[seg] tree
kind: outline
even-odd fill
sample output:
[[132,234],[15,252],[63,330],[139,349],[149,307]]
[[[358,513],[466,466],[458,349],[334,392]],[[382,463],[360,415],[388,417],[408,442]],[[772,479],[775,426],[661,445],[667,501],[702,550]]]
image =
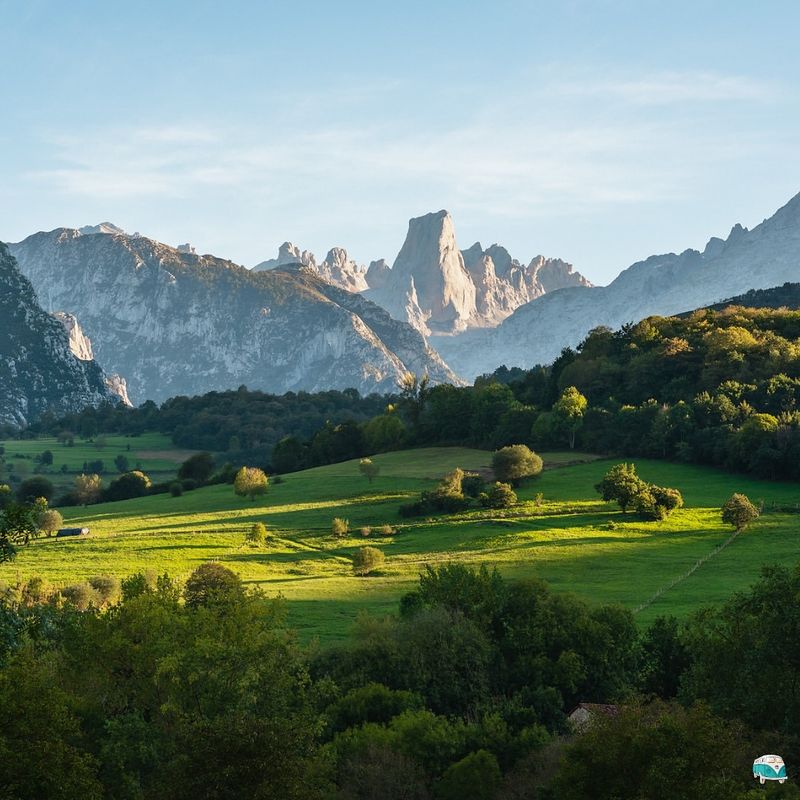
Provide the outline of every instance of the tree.
[[77,476],[74,481],[74,489],[75,495],[81,505],[86,506],[97,501],[102,493],[102,480],[100,476],[96,474],[82,474]]
[[57,437],[57,441],[63,446],[67,446],[71,447],[74,446],[74,440],[75,436],[72,432],[68,431],[61,431]]
[[349,532],[349,520],[342,518],[333,518],[331,525],[331,532],[334,537],[339,538],[346,536]]
[[509,508],[516,505],[518,499],[510,484],[500,482],[496,482],[490,487],[488,492],[482,494],[480,498],[481,505],[486,508],[497,509]]
[[492,800],[503,778],[496,757],[488,751],[481,749],[468,755],[448,768],[435,786],[435,795],[438,800]]
[[750,525],[753,521],[759,517],[759,511],[744,494],[735,493],[726,501],[721,510],[722,521],[726,524],[732,525],[738,533]]
[[368,458],[362,458],[359,463],[359,472],[367,478],[369,483],[371,484],[373,480],[380,473],[380,467]]
[[51,500],[55,492],[54,486],[50,480],[40,475],[35,475],[22,482],[17,490],[17,497],[20,502],[25,503],[32,503],[36,498],[43,497],[48,501]]
[[492,468],[498,481],[509,483],[513,486],[518,485],[521,480],[528,477],[534,477],[542,473],[543,463],[541,457],[524,445],[518,444],[501,448],[494,453],[492,459]]
[[365,546],[360,548],[352,555],[353,569],[354,574],[358,576],[366,576],[383,565],[385,558],[384,552],[378,548],[369,546]]
[[37,462],[44,466],[49,466],[53,464],[54,457],[51,450],[46,450],[37,456]]
[[294,436],[286,436],[277,442],[273,448],[271,461],[273,469],[280,473],[289,473],[301,470],[307,466],[308,450],[298,438]]
[[595,485],[595,490],[600,493],[604,501],[617,501],[624,514],[633,504],[646,487],[646,483],[637,476],[635,464],[620,463],[614,466],[608,471],[600,482]]
[[246,543],[257,546],[263,545],[267,539],[267,530],[265,526],[262,522],[256,522],[250,528],[246,536]]
[[120,453],[115,457],[114,462],[116,468],[119,473],[126,473],[129,469],[129,463],[128,459],[125,455]]
[[184,597],[187,607],[196,608],[203,606],[215,606],[240,600],[244,597],[245,593],[241,580],[235,573],[218,563],[214,562],[207,562],[197,567],[187,580],[184,590]]
[[634,505],[637,512],[643,519],[654,520],[663,520],[674,510],[683,506],[683,500],[680,490],[643,483],[641,490],[634,500]]
[[32,537],[36,535],[37,530],[32,507],[12,502],[5,506],[0,514],[0,563],[12,560],[16,557],[17,545],[26,545]]
[[89,584],[96,593],[100,601],[104,605],[115,605],[120,599],[122,594],[120,578],[110,575],[101,575],[89,578]]
[[260,496],[266,493],[268,485],[268,479],[265,473],[259,468],[244,466],[236,474],[234,481],[234,491],[237,496],[244,497],[248,497],[251,501],[255,500],[256,496]]
[[182,479],[191,479],[203,484],[210,477],[214,469],[214,458],[209,452],[201,452],[193,455],[186,460],[180,467],[178,471],[178,477]]
[[112,481],[106,491],[105,496],[107,500],[114,501],[130,499],[145,496],[152,485],[152,481],[147,475],[140,471],[135,470],[124,474]]
[[583,423],[583,419],[588,403],[586,397],[580,393],[576,387],[570,386],[564,390],[559,399],[554,405],[552,410],[556,417],[567,429],[570,449],[574,449],[576,433]]
[[45,509],[38,515],[37,524],[38,530],[44,533],[49,537],[63,526],[63,518],[59,511],[55,509]]

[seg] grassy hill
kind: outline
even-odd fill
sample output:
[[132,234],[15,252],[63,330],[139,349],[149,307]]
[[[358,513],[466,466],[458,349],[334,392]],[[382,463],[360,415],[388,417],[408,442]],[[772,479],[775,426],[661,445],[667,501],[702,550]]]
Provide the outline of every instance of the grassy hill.
[[[661,523],[643,522],[598,499],[593,487],[612,462],[569,453],[544,454],[547,471],[519,491],[521,505],[508,511],[475,510],[456,515],[410,520],[398,518],[398,507],[454,467],[488,471],[490,453],[462,448],[430,448],[375,456],[382,472],[371,485],[358,473],[357,460],[291,474],[255,503],[236,497],[228,484],[206,488],[175,497],[163,495],[63,511],[67,522],[90,526],[92,534],[84,540],[39,539],[23,550],[15,562],[0,567],[0,580],[39,575],[58,585],[106,573],[124,575],[151,568],[183,578],[201,562],[215,559],[238,572],[248,584],[288,599],[291,623],[305,635],[328,640],[342,636],[359,610],[393,611],[400,596],[412,587],[423,564],[449,560],[496,565],[508,577],[541,576],[557,588],[572,591],[596,602],[616,601],[638,610],[637,619],[645,623],[663,612],[683,615],[751,584],[762,564],[797,561],[800,554],[800,515],[772,510],[772,505],[787,506],[800,503],[800,486],[763,482],[702,467],[638,460],[639,474],[648,481],[681,489],[687,506]],[[651,604],[647,601],[727,540],[731,533],[719,520],[719,506],[735,490],[766,502],[766,514],[750,529]],[[387,558],[381,574],[362,579],[351,575],[350,554],[365,543],[384,549]],[[269,543],[255,549],[244,544],[245,531],[258,520],[268,527]],[[333,516],[350,520],[351,535],[337,541],[329,532]],[[397,534],[361,536],[359,527],[395,525]],[[545,496],[541,507],[533,501],[539,491]]]
[[102,460],[104,467],[102,475],[105,485],[119,474],[113,462],[120,454],[128,460],[130,469],[140,468],[148,474],[154,482],[165,481],[175,476],[181,463],[196,451],[176,448],[168,436],[157,433],[146,433],[139,436],[101,435],[90,441],[82,440],[76,436],[72,446],[63,445],[53,437],[44,437],[28,440],[11,439],[1,442],[4,449],[4,467],[0,466],[0,482],[6,481],[11,473],[27,478],[32,474],[36,466],[35,458],[48,449],[53,455],[53,464],[47,467],[44,474],[56,487],[59,492],[66,491],[72,487],[75,475],[82,473],[84,463]]

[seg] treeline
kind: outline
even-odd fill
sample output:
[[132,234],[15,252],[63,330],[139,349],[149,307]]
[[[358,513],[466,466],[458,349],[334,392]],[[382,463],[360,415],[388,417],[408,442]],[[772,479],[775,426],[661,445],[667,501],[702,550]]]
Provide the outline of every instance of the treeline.
[[[403,598],[397,615],[360,618],[349,638],[334,648],[302,647],[285,624],[283,603],[246,590],[236,575],[218,564],[204,564],[183,585],[166,575],[139,574],[112,585],[99,579],[65,593],[37,579],[0,587],[0,785],[6,797],[161,799],[272,797],[302,800],[513,800],[637,800],[641,797],[743,800],[752,796],[751,760],[764,753],[780,752],[793,775],[800,758],[800,695],[796,692],[799,569],[767,569],[753,589],[682,624],[662,617],[640,634],[629,611],[617,606],[592,606],[534,580],[507,582],[496,572],[450,564],[424,570],[416,589]],[[597,702],[578,731],[568,721],[569,711],[581,702]],[[800,797],[792,784],[781,787],[780,797]]]
[[310,437],[328,422],[335,425],[346,420],[365,421],[381,413],[392,398],[374,394],[363,398],[356,389],[315,393],[293,392],[278,396],[241,387],[236,391],[214,392],[194,397],[176,396],[159,405],[149,400],[135,409],[109,405],[93,408],[60,418],[47,414],[23,432],[25,436],[71,434],[87,438],[114,433],[135,436],[152,430],[168,435],[176,446],[227,454],[224,460],[263,462],[279,440],[290,434],[305,438]]
[[[480,377],[472,387],[428,386],[424,381],[410,382],[390,409],[347,435],[352,447],[331,448],[338,459],[409,446],[443,444],[495,448],[523,442],[539,450],[575,448],[602,454],[661,458],[712,465],[774,479],[800,479],[800,311],[730,307],[721,312],[699,311],[686,317],[650,318],[615,332],[604,328],[593,330],[576,350],[565,349],[552,365],[528,370],[500,368],[490,376]],[[277,468],[308,464],[316,437],[304,443],[295,436],[278,444],[273,456]],[[336,444],[336,426],[320,434]]]

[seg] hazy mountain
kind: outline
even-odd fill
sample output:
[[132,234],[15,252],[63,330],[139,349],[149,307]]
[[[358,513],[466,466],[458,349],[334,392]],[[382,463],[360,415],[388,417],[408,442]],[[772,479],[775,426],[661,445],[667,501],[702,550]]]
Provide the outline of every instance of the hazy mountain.
[[669,315],[708,305],[752,289],[775,287],[800,278],[800,198],[799,194],[771,217],[750,231],[735,224],[726,240],[713,237],[702,252],[690,249],[681,253],[653,256],[626,269],[607,287],[575,287],[549,292],[521,307],[493,331],[470,331],[454,339],[437,338],[436,346],[451,366],[464,377],[470,378],[501,365],[526,367],[552,361],[565,346],[576,346],[592,328],[603,325],[613,328],[652,315]]
[[48,410],[60,414],[116,399],[108,385],[102,370],[93,360],[77,358],[71,350],[69,335],[62,323],[44,311],[39,304],[30,281],[25,278],[5,245],[0,243],[0,358],[0,424],[23,427]]
[[396,320],[361,296],[338,289],[305,269],[286,267],[256,273],[217,257],[184,252],[141,236],[128,236],[119,232],[83,234],[73,229],[59,229],[46,233],[38,233],[11,247],[22,269],[34,285],[45,308],[75,314],[92,343],[94,352],[105,368],[126,377],[133,402],[245,385],[273,392],[355,387],[364,392],[394,390],[405,371],[428,372],[434,382],[458,380],[416,330]]

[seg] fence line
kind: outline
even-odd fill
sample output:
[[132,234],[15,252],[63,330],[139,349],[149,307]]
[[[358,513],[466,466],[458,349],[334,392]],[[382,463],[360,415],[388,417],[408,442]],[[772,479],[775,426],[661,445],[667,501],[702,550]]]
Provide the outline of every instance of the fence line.
[[710,559],[719,553],[734,541],[741,531],[736,530],[732,535],[707,554],[696,561],[694,565],[681,575],[659,589],[647,600],[634,609],[633,613],[637,614],[650,606],[660,598],[664,594],[689,577]]

